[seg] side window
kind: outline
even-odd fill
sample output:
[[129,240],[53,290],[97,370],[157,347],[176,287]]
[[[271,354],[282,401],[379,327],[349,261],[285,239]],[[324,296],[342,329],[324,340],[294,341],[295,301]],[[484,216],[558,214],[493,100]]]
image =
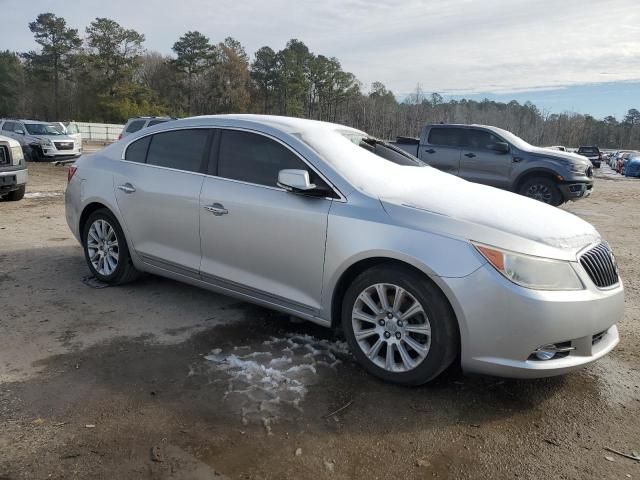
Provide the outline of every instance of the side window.
[[461,147],[463,144],[463,138],[464,130],[457,128],[450,128],[432,127],[430,131],[428,140],[429,144],[436,146],[440,146]]
[[133,133],[138,131],[142,129],[144,125],[145,121],[146,120],[136,120],[132,122],[131,122],[127,128],[126,127],[126,132],[129,133]]
[[7,121],[3,124],[2,129],[4,131],[9,131],[9,132],[13,131],[14,126],[14,122],[11,122]]
[[472,149],[490,150],[492,145],[494,145],[499,142],[503,141],[491,133],[484,130],[468,129],[465,133],[465,140],[464,145]]
[[199,172],[200,170],[207,141],[210,131],[209,129],[185,129],[159,133],[152,136],[147,156],[147,164],[171,168],[193,172]]
[[157,120],[152,120],[148,123],[147,127],[149,127],[162,123],[164,123],[168,120],[162,119],[155,119]]
[[128,146],[125,155],[125,160],[141,163],[145,163],[147,154],[148,147],[151,140],[151,136],[147,136],[135,141]]
[[264,136],[242,131],[224,130],[221,134],[218,163],[218,176],[266,186],[276,187],[279,171],[283,169],[303,169],[309,172],[311,181],[317,185],[321,178],[291,151],[279,143]]

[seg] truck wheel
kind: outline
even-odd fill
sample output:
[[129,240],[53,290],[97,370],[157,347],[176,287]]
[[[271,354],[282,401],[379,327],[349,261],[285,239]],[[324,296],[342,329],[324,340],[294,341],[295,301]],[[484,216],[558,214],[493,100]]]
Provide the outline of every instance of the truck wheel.
[[359,275],[347,289],[342,306],[342,326],[352,352],[359,363],[370,373],[386,381],[409,386],[424,384],[437,376],[455,360],[458,351],[459,337],[455,316],[442,292],[429,280],[416,272],[393,265],[383,265],[367,270]]
[[26,186],[27,185],[23,185],[16,190],[10,192],[7,196],[8,201],[17,201],[22,200],[25,194]]
[[521,186],[518,193],[524,196],[555,206],[561,205],[563,201],[562,195],[555,181],[546,177],[532,177],[532,178],[525,180]]

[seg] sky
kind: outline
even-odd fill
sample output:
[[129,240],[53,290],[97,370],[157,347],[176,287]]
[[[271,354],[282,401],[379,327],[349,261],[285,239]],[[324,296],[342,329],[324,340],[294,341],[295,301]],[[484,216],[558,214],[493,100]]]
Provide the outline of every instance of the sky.
[[350,71],[362,82],[365,92],[372,81],[381,81],[400,98],[414,90],[418,83],[425,92],[438,92],[446,97],[530,101],[551,112],[574,111],[601,117],[608,115],[620,117],[630,108],[640,108],[640,0],[266,0],[80,0],[0,0],[3,24],[0,30],[0,49],[23,51],[36,48],[27,24],[40,13],[49,11],[63,17],[82,33],[90,21],[99,16],[112,18],[127,28],[133,28],[145,34],[147,49],[169,54],[173,44],[185,31],[198,30],[217,42],[231,35],[242,43],[250,55],[264,44],[280,50],[290,38],[300,38],[314,53],[337,57],[345,70]]

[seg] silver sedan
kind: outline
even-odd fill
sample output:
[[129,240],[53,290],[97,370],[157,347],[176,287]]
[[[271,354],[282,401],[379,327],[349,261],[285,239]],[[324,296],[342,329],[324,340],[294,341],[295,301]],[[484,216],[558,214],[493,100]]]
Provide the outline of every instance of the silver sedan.
[[363,132],[339,125],[284,117],[235,115],[198,117],[169,122],[146,129],[80,160],[70,169],[66,200],[66,217],[71,230],[82,245],[89,269],[97,279],[116,285],[133,280],[142,270],[230,295],[331,327],[341,327],[357,360],[371,373],[390,382],[411,385],[426,383],[458,359],[465,371],[516,377],[534,377],[564,374],[604,356],[619,342],[616,324],[623,314],[623,288],[611,249],[590,224],[564,211],[518,195],[466,181],[438,171]]

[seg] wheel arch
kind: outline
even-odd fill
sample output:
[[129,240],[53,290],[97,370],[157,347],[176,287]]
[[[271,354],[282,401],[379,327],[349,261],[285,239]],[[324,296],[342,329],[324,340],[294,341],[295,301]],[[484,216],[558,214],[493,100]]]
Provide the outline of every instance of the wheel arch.
[[86,222],[90,215],[96,211],[101,209],[105,209],[114,214],[110,208],[104,204],[99,202],[91,202],[85,206],[80,216],[78,228],[80,229],[78,231],[82,242],[83,234]]
[[548,168],[541,167],[537,167],[533,169],[527,170],[519,175],[513,185],[512,191],[518,193],[524,182],[529,179],[535,177],[543,177],[551,179],[555,182],[559,182],[558,174],[552,170]]
[[371,268],[382,265],[393,265],[411,271],[424,278],[435,286],[442,294],[447,303],[449,309],[456,320],[458,341],[461,341],[461,329],[460,320],[456,309],[446,290],[436,278],[425,271],[405,261],[390,257],[375,256],[359,260],[348,267],[340,276],[333,288],[330,306],[331,310],[331,328],[338,328],[341,322],[341,315],[342,305],[347,288],[354,279],[363,272]]

